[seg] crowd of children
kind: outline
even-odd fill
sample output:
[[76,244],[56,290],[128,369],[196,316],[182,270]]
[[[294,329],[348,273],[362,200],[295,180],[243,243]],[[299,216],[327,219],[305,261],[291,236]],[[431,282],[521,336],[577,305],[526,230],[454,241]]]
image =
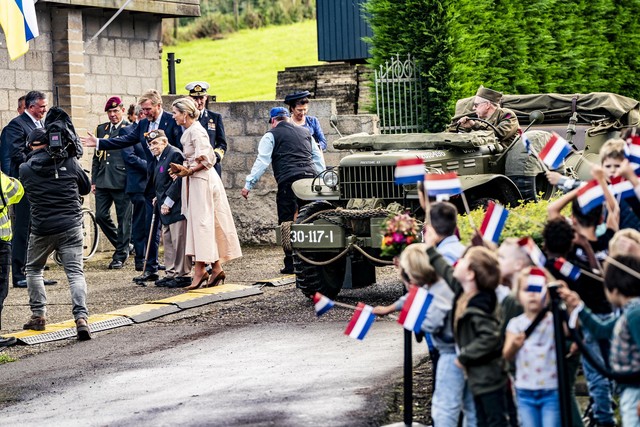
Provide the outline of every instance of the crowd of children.
[[[613,401],[618,401],[619,418],[624,427],[640,427],[640,233],[633,224],[640,223],[640,202],[635,197],[622,202],[611,194],[608,186],[613,178],[622,176],[633,184],[636,195],[640,197],[640,184],[631,165],[625,158],[624,140],[610,140],[601,149],[601,165],[592,167],[592,174],[605,193],[605,204],[584,212],[577,201],[577,189],[567,188],[567,193],[550,203],[543,233],[546,262],[533,259],[517,239],[506,237],[498,248],[487,242],[465,248],[456,237],[456,207],[448,202],[429,203],[419,191],[428,220],[423,231],[423,243],[412,244],[401,254],[398,269],[405,287],[424,286],[434,296],[422,328],[439,355],[435,364],[432,415],[434,427],[457,426],[462,416],[466,426],[562,426],[557,354],[562,354],[571,394],[569,410],[573,426],[583,425],[573,391],[580,358],[593,406],[594,426],[616,426],[616,418]],[[568,317],[578,319],[576,328],[583,336],[578,340],[572,322],[565,322],[566,348],[557,353],[553,317],[549,309],[550,297],[548,289],[551,283],[565,303]],[[403,309],[404,297],[392,305],[375,307],[374,314],[383,315]],[[570,203],[572,215],[567,219],[561,213]],[[567,268],[572,266],[583,274],[569,274]]]

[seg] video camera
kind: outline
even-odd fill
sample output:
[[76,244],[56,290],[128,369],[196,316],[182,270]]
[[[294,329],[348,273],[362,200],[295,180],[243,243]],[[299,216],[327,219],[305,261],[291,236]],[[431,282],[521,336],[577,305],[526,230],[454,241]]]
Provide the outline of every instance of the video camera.
[[46,116],[44,125],[49,143],[48,151],[53,158],[67,157],[65,156],[80,158],[83,152],[82,146],[69,116],[64,110],[59,107],[52,107]]

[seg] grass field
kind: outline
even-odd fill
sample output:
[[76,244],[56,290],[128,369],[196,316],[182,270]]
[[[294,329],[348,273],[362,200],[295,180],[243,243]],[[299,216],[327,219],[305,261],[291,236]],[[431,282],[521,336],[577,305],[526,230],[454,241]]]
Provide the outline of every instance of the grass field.
[[178,93],[185,93],[184,87],[189,81],[204,80],[213,86],[208,91],[216,96],[219,101],[275,100],[277,73],[286,67],[318,64],[316,22],[311,20],[286,26],[275,26],[252,30],[245,30],[227,35],[224,39],[216,40],[202,39],[165,47],[163,54],[163,83],[164,93],[168,93],[168,82],[166,62],[167,52],[174,52],[182,62],[176,65],[176,88]]

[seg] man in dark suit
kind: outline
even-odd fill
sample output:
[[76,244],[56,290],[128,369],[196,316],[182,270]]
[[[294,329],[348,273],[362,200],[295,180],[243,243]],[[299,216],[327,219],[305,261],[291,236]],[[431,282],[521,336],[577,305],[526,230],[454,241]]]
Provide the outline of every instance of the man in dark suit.
[[[43,128],[45,115],[47,111],[48,102],[45,94],[39,91],[30,91],[25,97],[25,111],[9,122],[3,131],[4,135],[4,143],[8,145],[10,159],[9,176],[19,178],[19,166],[26,161],[26,157],[29,152],[26,144],[27,136],[34,128]],[[30,220],[30,207],[28,199],[24,197],[14,208],[15,219],[13,223],[12,256],[12,281],[14,287],[27,288],[26,277],[24,270],[26,259]],[[54,280],[45,280],[45,285],[56,284]]]
[[[141,143],[137,143],[134,146],[121,149],[121,154],[126,167],[126,184],[125,191],[131,202],[133,209],[132,215],[131,236],[135,254],[135,271],[143,271],[145,258],[145,247],[147,242],[148,232],[148,227],[146,224],[146,214],[147,204],[144,192],[148,182],[147,169],[147,157]],[[130,131],[134,125],[129,125],[121,130],[121,134]]]
[[[95,150],[92,163],[92,191],[95,195],[96,207],[96,221],[107,238],[115,249],[112,260],[108,266],[109,269],[121,269],[128,258],[131,235],[131,223],[132,207],[128,196],[125,191],[126,181],[126,166],[120,150],[102,151]],[[120,133],[121,129],[130,124],[123,119],[124,107],[121,98],[113,95],[107,102],[105,106],[109,121],[98,125],[96,132],[97,137],[102,138],[117,137]],[[115,203],[117,228],[111,217],[110,209]]]
[[[146,117],[138,123],[132,125],[128,132],[115,138],[103,138],[99,139],[90,132],[88,137],[81,137],[82,144],[86,147],[95,147],[99,150],[111,150],[134,146],[136,144],[140,143],[145,153],[147,160],[147,177],[151,176],[150,168],[153,162],[154,158],[146,143],[145,134],[150,131],[160,129],[164,131],[170,144],[182,151],[180,140],[182,129],[175,121],[170,113],[163,111],[162,106],[162,99],[158,91],[151,89],[137,99]],[[156,208],[153,204],[155,193],[152,180],[148,180],[145,190],[145,196],[147,205],[146,214],[146,229],[153,232],[151,242],[149,246],[145,270],[142,275],[133,280],[137,282],[154,281],[159,278],[157,273],[158,267],[159,223],[157,219],[152,223],[153,215]]]
[[[11,162],[10,155],[11,149],[8,143],[5,142],[5,138],[6,134],[5,132],[6,126],[2,131],[0,135],[0,151],[2,158],[0,164],[0,168],[5,174],[9,174]],[[25,100],[26,96],[24,95],[19,97],[17,111],[18,115],[20,115],[26,110],[25,104]]]
[[207,89],[211,86],[206,82],[191,82],[184,87],[189,91],[189,95],[195,102],[200,114],[199,121],[208,134],[211,146],[214,148],[214,152],[217,158],[217,161],[214,167],[220,177],[221,175],[221,164],[227,149],[227,143],[221,115],[206,108],[208,103],[208,96]]
[[184,157],[181,151],[170,145],[163,131],[157,130],[148,133],[149,147],[155,157],[152,168],[157,203],[160,211],[160,221],[162,225],[163,240],[165,249],[164,254],[166,269],[166,277],[155,282],[156,286],[175,287],[183,287],[191,284],[191,259],[185,255],[186,243],[186,219],[181,212],[182,179],[179,177],[174,180],[170,174],[170,163],[183,164]]

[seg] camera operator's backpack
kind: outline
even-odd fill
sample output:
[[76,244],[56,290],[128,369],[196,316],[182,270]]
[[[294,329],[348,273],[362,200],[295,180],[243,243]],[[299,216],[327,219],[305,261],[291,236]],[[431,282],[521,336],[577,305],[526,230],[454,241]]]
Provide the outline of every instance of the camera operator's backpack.
[[60,134],[62,138],[62,142],[70,157],[80,158],[83,153],[83,147],[77,135],[73,124],[68,114],[60,107],[55,106],[50,108],[45,119],[45,123],[44,125],[47,131],[47,135],[50,140],[50,135],[55,132]]

